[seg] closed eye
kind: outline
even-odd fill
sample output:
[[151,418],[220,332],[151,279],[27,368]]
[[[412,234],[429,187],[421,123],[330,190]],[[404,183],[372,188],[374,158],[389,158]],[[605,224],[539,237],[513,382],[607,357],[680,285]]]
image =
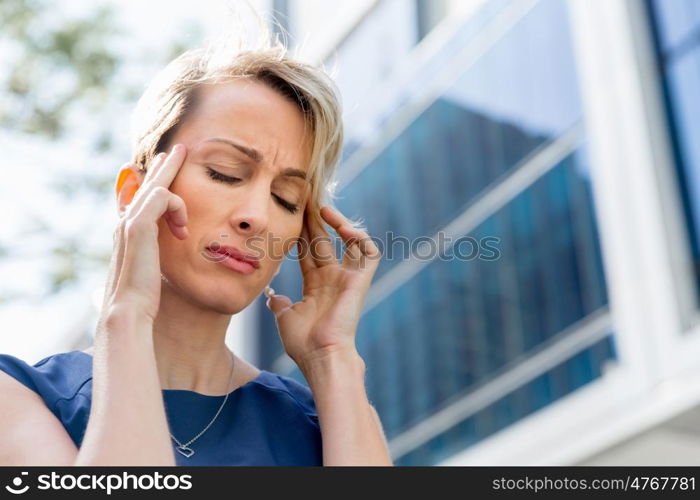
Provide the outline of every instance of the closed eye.
[[241,181],[239,180],[241,179],[232,177],[226,176],[210,168],[207,168],[207,172],[210,177],[215,180],[229,184],[234,184]]
[[[212,169],[207,167],[207,174],[214,180],[228,184],[235,184],[241,181],[241,179],[224,175]],[[280,205],[284,207],[288,211],[293,214],[297,213],[298,209],[298,206],[291,203],[278,196],[273,194],[273,195]]]

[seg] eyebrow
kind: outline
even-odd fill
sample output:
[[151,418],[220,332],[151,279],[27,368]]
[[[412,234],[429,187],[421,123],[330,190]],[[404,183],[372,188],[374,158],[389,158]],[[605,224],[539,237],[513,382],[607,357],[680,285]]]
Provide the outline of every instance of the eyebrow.
[[[203,142],[215,142],[228,144],[250,158],[253,162],[258,163],[262,162],[264,158],[262,154],[258,150],[244,146],[228,139],[220,138],[211,138]],[[300,178],[305,181],[307,180],[306,173],[302,170],[290,167],[289,167],[282,170],[282,174],[285,176]]]

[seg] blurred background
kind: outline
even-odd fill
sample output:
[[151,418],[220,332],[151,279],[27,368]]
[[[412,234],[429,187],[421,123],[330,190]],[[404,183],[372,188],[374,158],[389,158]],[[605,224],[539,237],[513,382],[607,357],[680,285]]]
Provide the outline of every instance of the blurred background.
[[[358,328],[358,347],[367,364],[367,391],[382,419],[395,463],[406,465],[700,465],[700,46],[700,2],[696,0],[379,0],[259,0],[251,3],[269,18],[299,58],[326,66],[343,95],[346,142],[338,174],[338,206],[346,215],[363,219],[371,235],[382,238],[388,233],[405,237],[497,238],[499,259],[392,258],[381,261]],[[6,0],[0,1],[0,172],[0,350],[32,363],[56,353],[91,345],[117,218],[113,190],[117,169],[129,156],[129,114],[145,85],[166,62],[219,28],[227,8],[224,0],[173,1],[66,1]],[[227,342],[243,357],[265,369],[305,381],[281,347],[273,317],[261,298],[232,320]],[[287,260],[272,286],[299,301],[301,284],[297,261]]]

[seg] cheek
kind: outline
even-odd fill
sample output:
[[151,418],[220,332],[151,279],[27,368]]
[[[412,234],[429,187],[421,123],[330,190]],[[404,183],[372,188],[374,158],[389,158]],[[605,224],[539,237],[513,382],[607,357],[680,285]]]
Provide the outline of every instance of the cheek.
[[285,254],[289,252],[296,247],[297,241],[302,235],[303,222],[303,214],[297,223],[291,227],[287,227],[286,236],[284,240],[284,250]]
[[207,226],[207,219],[212,217],[212,194],[208,191],[210,187],[195,175],[193,175],[194,168],[186,171],[186,163],[171,184],[169,190],[182,199],[186,207],[189,236],[186,240],[180,240],[172,234],[167,223],[163,217],[159,221],[159,242],[162,246],[162,255],[168,257],[177,255],[181,257],[189,252],[192,247],[200,248]]
[[301,231],[301,224],[292,228],[288,223],[283,226],[270,228],[271,237],[267,240],[267,256],[272,260],[282,259],[295,248],[299,234]]
[[172,192],[183,198],[190,197],[192,193],[205,188],[201,181],[195,173],[196,169],[191,165],[186,162],[181,168],[168,189]]

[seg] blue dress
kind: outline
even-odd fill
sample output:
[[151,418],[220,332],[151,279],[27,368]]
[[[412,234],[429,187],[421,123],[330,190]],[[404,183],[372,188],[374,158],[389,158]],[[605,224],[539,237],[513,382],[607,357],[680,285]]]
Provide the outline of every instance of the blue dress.
[[[189,446],[196,452],[188,458],[176,451],[176,444],[172,439],[177,465],[215,466],[230,465],[252,465],[259,466],[278,465],[307,466],[322,465],[321,433],[311,389],[290,378],[262,370],[259,376],[231,392],[224,408],[209,429]],[[40,395],[48,407],[61,422],[77,447],[81,445],[90,412],[92,389],[92,355],[80,351],[70,351],[49,356],[31,365],[11,355],[0,354],[0,369]],[[171,433],[182,443],[189,441],[209,423],[221,405],[224,396],[210,396],[187,390],[163,390],[164,403]]]

